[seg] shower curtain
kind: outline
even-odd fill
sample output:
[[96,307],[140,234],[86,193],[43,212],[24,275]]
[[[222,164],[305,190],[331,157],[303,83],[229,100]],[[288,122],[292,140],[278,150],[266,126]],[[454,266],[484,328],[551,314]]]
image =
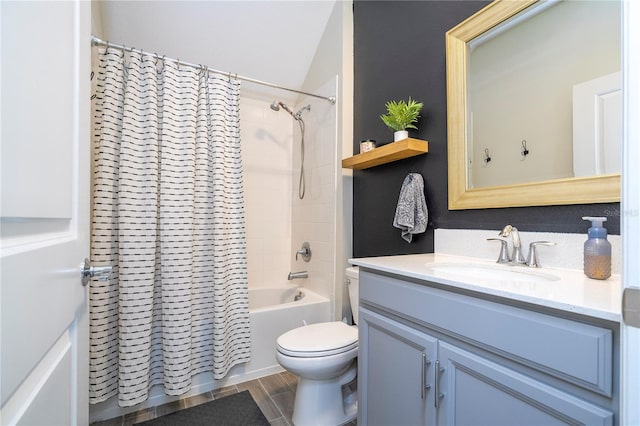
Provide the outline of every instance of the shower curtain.
[[249,361],[250,352],[245,231],[239,131],[239,81],[200,69],[184,66],[139,52],[125,53],[114,48],[99,48],[97,54],[94,112],[93,208],[91,256],[96,265],[113,265],[113,275],[105,282],[94,280],[90,288],[90,401],[97,404],[117,394],[119,406],[131,406],[146,400],[151,386],[161,384],[168,395],[182,395],[190,389],[192,375],[211,371],[215,379],[223,378],[232,366]]

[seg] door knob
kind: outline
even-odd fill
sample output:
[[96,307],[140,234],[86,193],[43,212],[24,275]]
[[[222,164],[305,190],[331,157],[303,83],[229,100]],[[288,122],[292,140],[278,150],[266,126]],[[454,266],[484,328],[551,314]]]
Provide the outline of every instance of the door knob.
[[92,266],[89,260],[86,257],[84,261],[81,265],[81,269],[82,285],[86,286],[91,278],[97,276],[102,281],[107,281],[110,279],[112,271],[112,266]]

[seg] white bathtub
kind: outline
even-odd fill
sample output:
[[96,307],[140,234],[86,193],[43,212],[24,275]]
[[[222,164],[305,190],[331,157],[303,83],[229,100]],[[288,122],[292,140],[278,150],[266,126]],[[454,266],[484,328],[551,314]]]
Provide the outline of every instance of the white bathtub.
[[[283,370],[276,361],[276,339],[283,333],[297,327],[307,324],[330,321],[330,303],[329,299],[304,288],[289,286],[282,287],[249,289],[250,318],[251,330],[251,360],[248,364],[235,367],[229,376],[240,375],[247,380]],[[298,291],[302,291],[304,296],[300,301],[293,301]]]
[[[251,314],[275,310],[291,308],[297,308],[306,305],[327,302],[329,300],[309,290],[303,288],[295,287],[276,287],[249,289],[249,309]],[[295,297],[300,291],[305,295],[301,300],[295,301]]]

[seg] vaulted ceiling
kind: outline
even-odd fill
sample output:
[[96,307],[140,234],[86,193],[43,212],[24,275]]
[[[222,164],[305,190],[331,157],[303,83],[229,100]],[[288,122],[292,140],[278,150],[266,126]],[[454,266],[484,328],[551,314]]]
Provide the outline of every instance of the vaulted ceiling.
[[113,43],[122,44],[191,62],[292,88],[301,88],[336,0],[257,1],[114,1],[95,1],[103,34],[95,34]]

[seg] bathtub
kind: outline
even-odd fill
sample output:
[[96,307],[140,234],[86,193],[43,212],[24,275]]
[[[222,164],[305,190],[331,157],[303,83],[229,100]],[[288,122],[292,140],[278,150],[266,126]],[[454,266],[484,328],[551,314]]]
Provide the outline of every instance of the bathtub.
[[[247,364],[235,367],[230,376],[241,375],[243,381],[285,370],[280,367],[276,360],[276,339],[285,332],[303,325],[321,322],[330,321],[330,302],[328,298],[319,295],[308,289],[289,286],[277,287],[249,289],[250,328],[251,334],[251,361]],[[293,299],[300,290],[305,296],[297,302]]]
[[[271,287],[267,288],[249,289],[249,309],[251,314],[264,312],[268,311],[299,307],[304,305],[319,303],[326,302],[329,300],[306,289],[297,287]],[[305,296],[296,302],[295,297],[300,291]]]

